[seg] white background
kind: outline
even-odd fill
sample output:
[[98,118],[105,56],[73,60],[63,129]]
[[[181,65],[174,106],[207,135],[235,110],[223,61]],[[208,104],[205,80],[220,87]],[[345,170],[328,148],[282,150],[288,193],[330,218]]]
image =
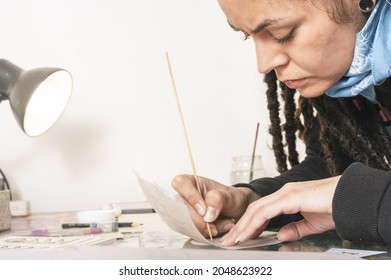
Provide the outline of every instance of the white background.
[[[26,260],[1,260],[2,270],[2,276],[13,279],[29,278],[36,276],[43,280],[52,279],[66,280],[74,277],[77,270],[77,276],[96,279],[185,279],[249,279],[292,279],[311,280],[322,275],[327,279],[335,279],[339,276],[345,279],[382,279],[389,271],[389,260],[370,261],[348,260],[338,260],[322,259],[322,255],[314,255],[315,260],[310,258],[295,260],[290,259],[270,260],[262,258],[262,252],[259,252],[259,259],[243,259],[235,260],[231,259],[205,260],[124,260],[120,259],[112,260],[36,260],[32,261]],[[156,269],[171,270],[177,269],[181,273],[185,269],[196,270],[202,269],[203,274],[189,276],[179,275],[157,275],[149,272],[150,275],[119,275],[119,270],[125,268],[136,270]],[[273,275],[258,275],[250,272],[252,268],[256,269],[262,267],[270,267]],[[225,269],[226,273],[218,275],[212,275],[217,270],[212,267]],[[302,253],[293,252],[290,258],[299,258]],[[247,271],[247,275],[236,275],[243,271]],[[279,251],[276,256],[287,256]],[[235,270],[239,273],[229,273]],[[266,271],[262,269],[258,271]]]
[[228,184],[232,157],[238,155],[251,154],[257,121],[261,123],[257,152],[261,155],[268,175],[275,175],[274,157],[266,145],[268,120],[262,76],[257,72],[252,40],[244,42],[241,34],[230,29],[216,0],[18,0],[8,1],[0,0],[0,56],[25,69],[47,66],[56,66],[70,70],[74,80],[73,92],[69,105],[59,121],[50,131],[38,138],[27,137],[18,126],[6,101],[0,105],[0,166],[7,176],[13,190],[14,199],[31,201],[32,212],[97,209],[107,202],[124,202],[145,200],[131,170],[137,170],[146,178],[171,191],[170,181],[176,174],[192,172],[165,59],[165,51],[169,52],[179,95],[198,174]]

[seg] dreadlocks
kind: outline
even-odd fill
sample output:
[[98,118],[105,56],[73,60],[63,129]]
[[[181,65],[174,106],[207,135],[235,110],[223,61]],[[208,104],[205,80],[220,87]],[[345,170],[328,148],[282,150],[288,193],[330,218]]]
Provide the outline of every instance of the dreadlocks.
[[[273,150],[276,158],[277,168],[280,173],[287,170],[287,158],[291,166],[298,164],[298,154],[296,150],[296,132],[300,138],[305,139],[307,131],[313,127],[316,121],[320,124],[320,140],[322,151],[325,157],[329,173],[333,176],[341,174],[347,166],[343,158],[348,157],[351,162],[361,162],[374,168],[386,170],[390,168],[391,156],[390,137],[386,130],[379,113],[379,106],[359,96],[354,98],[332,98],[325,95],[310,99],[300,96],[296,107],[295,90],[290,89],[283,83],[279,84],[281,98],[279,97],[278,83],[275,71],[267,73],[264,80],[268,87],[266,92],[271,126],[269,132],[273,138]],[[280,112],[280,99],[284,102],[284,115],[285,123],[281,125]],[[283,146],[287,146],[288,157],[287,155]],[[284,139],[287,144],[282,144]]]

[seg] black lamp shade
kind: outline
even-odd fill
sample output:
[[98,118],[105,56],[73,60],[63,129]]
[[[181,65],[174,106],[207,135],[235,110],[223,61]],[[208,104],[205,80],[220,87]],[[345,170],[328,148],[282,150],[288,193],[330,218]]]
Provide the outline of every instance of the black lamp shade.
[[3,99],[9,99],[10,105],[17,121],[20,126],[25,133],[30,136],[38,136],[42,134],[52,127],[61,115],[65,108],[69,100],[72,89],[72,78],[69,72],[65,70],[56,68],[41,68],[25,71],[6,60],[0,59],[0,93]]

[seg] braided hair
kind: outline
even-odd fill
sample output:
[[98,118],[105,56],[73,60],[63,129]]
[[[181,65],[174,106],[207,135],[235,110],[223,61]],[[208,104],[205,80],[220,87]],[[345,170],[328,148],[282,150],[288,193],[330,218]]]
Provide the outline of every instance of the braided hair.
[[[288,88],[285,84],[278,82],[275,72],[271,71],[264,78],[267,88],[266,92],[270,121],[270,127],[269,132],[273,139],[272,147],[275,155],[278,171],[282,173],[288,169],[287,160],[291,167],[299,163],[296,147],[297,135],[300,139],[305,139],[308,131],[318,122],[320,126],[320,143],[327,165],[330,176],[340,175],[346,167],[346,157],[352,162],[361,162],[374,168],[386,170],[390,168],[391,156],[391,147],[390,137],[386,130],[379,113],[379,106],[360,96],[353,98],[333,98],[323,95],[315,98],[295,97],[296,91]],[[281,124],[280,111],[280,101],[284,102],[283,114],[285,123]]]

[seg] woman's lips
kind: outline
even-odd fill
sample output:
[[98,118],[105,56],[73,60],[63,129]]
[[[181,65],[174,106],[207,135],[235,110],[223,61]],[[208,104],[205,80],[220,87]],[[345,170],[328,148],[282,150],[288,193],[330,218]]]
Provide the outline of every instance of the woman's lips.
[[303,79],[287,80],[284,82],[289,88],[294,89],[300,88],[303,84],[305,80],[304,77]]

